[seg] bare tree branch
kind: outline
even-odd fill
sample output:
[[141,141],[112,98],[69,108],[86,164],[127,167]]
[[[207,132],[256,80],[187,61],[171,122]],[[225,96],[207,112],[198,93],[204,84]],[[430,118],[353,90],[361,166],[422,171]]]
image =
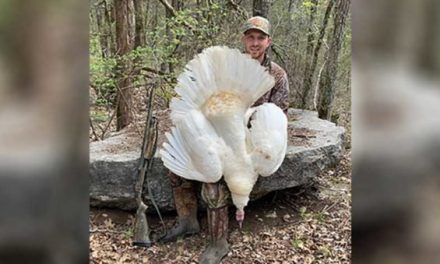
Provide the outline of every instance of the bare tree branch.
[[314,107],[314,110],[317,110],[317,102],[319,87],[319,83],[321,76],[322,72],[327,61],[327,57],[319,71],[317,78],[315,87],[313,103]]
[[248,15],[247,11],[238,4],[236,3],[232,0],[228,0],[229,5],[235,10],[246,20],[248,17]]
[[162,71],[158,70],[148,67],[142,67],[141,70],[145,70],[144,71],[153,73],[159,75],[166,75],[166,73]]
[[[116,110],[115,109],[112,113],[111,117],[110,118],[110,119],[106,125],[104,129],[101,129],[101,140],[103,140],[105,136],[105,134],[110,126],[111,123],[113,119],[116,114]],[[117,104],[119,101],[120,100],[117,100]]]
[[[176,11],[175,10],[167,1],[168,0],[159,0],[171,14],[172,16],[176,17],[177,15]],[[195,29],[189,24],[185,21],[182,21],[183,25],[185,26],[189,29],[194,33],[195,31]]]

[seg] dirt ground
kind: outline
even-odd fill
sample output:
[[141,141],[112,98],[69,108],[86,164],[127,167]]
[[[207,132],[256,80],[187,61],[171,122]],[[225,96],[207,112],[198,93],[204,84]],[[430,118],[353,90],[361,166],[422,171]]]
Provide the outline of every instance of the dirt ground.
[[[234,208],[230,207],[229,237],[230,253],[222,260],[223,264],[252,263],[299,263],[303,264],[320,263],[351,263],[351,161],[350,152],[347,152],[337,167],[325,171],[313,182],[306,186],[297,187],[271,193],[260,199],[252,202],[246,207],[246,219],[240,232],[234,218]],[[202,229],[199,234],[181,239],[175,242],[166,244],[155,244],[148,248],[141,248],[132,246],[134,212],[106,209],[90,208],[90,263],[196,263],[205,246],[207,229],[205,212],[199,212],[199,218]],[[157,215],[147,215],[152,232],[150,236],[153,240],[164,231]],[[171,228],[175,222],[175,214],[168,214],[164,216],[165,228]]]

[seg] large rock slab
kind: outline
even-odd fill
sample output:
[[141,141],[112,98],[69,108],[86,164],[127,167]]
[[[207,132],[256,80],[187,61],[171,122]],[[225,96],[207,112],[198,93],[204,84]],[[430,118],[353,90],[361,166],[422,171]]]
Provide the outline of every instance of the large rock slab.
[[[251,200],[258,198],[272,191],[293,187],[307,183],[322,170],[328,167],[333,166],[341,159],[343,148],[344,128],[336,126],[331,122],[319,119],[316,112],[294,109],[289,109],[289,143],[285,159],[279,170],[273,175],[269,177],[260,177],[251,195]],[[98,142],[91,142],[90,147],[90,202],[92,206],[103,206],[131,210],[137,207],[134,197],[134,186],[137,175],[137,168],[140,154],[140,139],[123,133]],[[172,192],[166,169],[159,158],[154,157],[153,172],[148,178],[152,193],[159,208],[164,211],[174,210]],[[135,140],[139,141],[135,148],[127,146],[127,142]],[[146,197],[146,188],[144,188],[144,197]],[[150,205],[149,210],[155,210]]]

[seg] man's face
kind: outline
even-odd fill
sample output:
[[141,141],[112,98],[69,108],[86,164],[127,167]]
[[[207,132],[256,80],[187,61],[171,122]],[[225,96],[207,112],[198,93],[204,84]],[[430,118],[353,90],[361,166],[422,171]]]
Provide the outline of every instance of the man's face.
[[246,32],[242,39],[245,49],[246,52],[251,55],[251,57],[260,61],[260,62],[263,60],[265,51],[269,47],[272,42],[272,39],[268,36],[259,30],[251,29]]

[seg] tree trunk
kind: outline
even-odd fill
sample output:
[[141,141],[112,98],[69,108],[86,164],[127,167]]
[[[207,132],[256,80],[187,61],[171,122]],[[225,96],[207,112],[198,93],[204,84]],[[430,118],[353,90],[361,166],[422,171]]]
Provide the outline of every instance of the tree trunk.
[[254,0],[253,3],[253,16],[261,16],[267,18],[268,18],[270,6],[270,0]]
[[291,13],[293,9],[294,0],[289,0],[288,8],[288,12]]
[[182,10],[184,6],[184,4],[182,0],[172,0],[172,4],[173,8],[177,11]]
[[112,26],[115,21],[114,9],[114,5],[108,4],[106,0],[103,2],[104,6],[104,11],[105,29],[106,29],[105,33],[107,40],[106,42],[108,46],[110,56],[116,54],[116,49],[115,30]]
[[[98,5],[90,7],[93,9],[90,13],[92,17],[90,23],[92,28],[92,32],[97,32],[99,38],[99,42],[101,50],[101,56],[106,58],[112,55],[112,39],[111,37],[112,33],[111,28],[111,24],[108,20],[107,7],[106,1],[103,1]],[[96,27],[96,30],[93,28]]]
[[92,20],[93,18],[93,12],[95,15],[94,17],[95,21],[91,20],[91,27],[95,24],[92,22],[96,22],[96,31],[94,32],[97,32],[99,37],[99,41],[101,52],[101,56],[105,58],[106,57],[108,57],[109,53],[108,55],[107,41],[105,33],[105,22],[102,15],[102,10],[101,6],[96,6],[91,14],[92,14]]
[[156,28],[158,24],[158,17],[159,9],[159,5],[156,3],[154,6],[153,16],[152,25],[151,23],[151,28],[156,29]]
[[[323,38],[324,38],[328,22],[328,19],[330,15],[333,5],[334,1],[333,0],[329,0],[323,20],[318,39],[315,48],[314,47],[313,58],[310,67],[306,67],[306,71],[304,73],[302,101],[302,107],[304,108],[306,104],[308,95],[312,87],[312,82],[314,74],[316,70],[317,62]],[[310,63],[308,59],[307,64]]]
[[134,42],[136,34],[135,27],[135,20],[136,16],[135,13],[136,13],[134,4],[134,0],[128,0],[128,25],[129,29],[128,29],[130,44],[131,42],[131,50],[134,49]]
[[[146,28],[145,19],[145,11],[144,0],[133,0],[135,17],[134,18],[134,45],[133,49],[146,46],[146,39],[145,32]],[[137,76],[140,72],[140,69],[144,66],[142,61],[142,57],[136,56],[133,62],[133,69],[132,74]]]
[[[117,129],[118,131],[130,124],[132,120],[131,107],[131,91],[129,87],[131,84],[131,80],[129,76],[127,76],[130,71],[131,66],[129,62],[119,57],[117,71],[118,82],[117,87],[118,88],[117,95]],[[129,0],[115,0],[116,27],[117,47],[117,56],[123,56],[132,50],[133,46],[133,42],[130,38],[130,33]]]
[[[214,27],[212,19],[212,15],[211,12],[208,11],[205,15],[206,19],[209,22],[207,23],[210,27]],[[214,37],[213,38],[213,34],[216,34],[212,31],[208,32],[207,32],[206,36],[208,41],[207,46],[208,46],[212,45],[212,41]],[[212,4],[212,0],[207,0],[207,10],[210,10],[213,3]]]
[[312,52],[313,48],[313,43],[314,39],[313,28],[316,12],[317,8],[318,0],[311,0],[311,2],[310,2],[312,5],[310,9],[309,21],[307,31],[307,46],[306,50],[307,56],[310,56]]
[[[165,32],[166,32],[167,42],[168,42],[167,45],[170,45],[172,36],[171,37],[171,33],[169,23],[166,23]],[[160,70],[163,72],[168,72],[168,70],[171,66],[172,69],[172,67],[171,63],[162,62],[160,66]],[[168,22],[172,17],[172,13],[169,9],[165,8],[165,15]],[[173,3],[171,4],[174,4],[174,0]]]
[[145,30],[146,27],[145,22],[145,15],[144,0],[133,0],[134,4],[135,12],[135,37],[134,48],[141,47],[146,45]]
[[309,92],[311,88],[311,81],[307,77],[310,73],[311,67],[310,69],[311,60],[313,49],[314,36],[313,31],[314,20],[317,8],[317,0],[311,0],[312,5],[310,9],[309,21],[307,31],[307,40],[306,53],[305,64],[304,75],[303,86],[302,90],[301,103],[300,107],[304,109],[307,107],[307,99]]
[[343,34],[345,23],[349,8],[350,0],[337,0],[334,13],[334,27],[332,36],[330,42],[330,48],[327,50],[326,55],[328,61],[324,68],[319,84],[318,105],[317,104],[318,116],[321,118],[329,120],[331,119],[331,113],[335,90],[334,84],[337,73],[337,64],[342,41],[343,41]]

